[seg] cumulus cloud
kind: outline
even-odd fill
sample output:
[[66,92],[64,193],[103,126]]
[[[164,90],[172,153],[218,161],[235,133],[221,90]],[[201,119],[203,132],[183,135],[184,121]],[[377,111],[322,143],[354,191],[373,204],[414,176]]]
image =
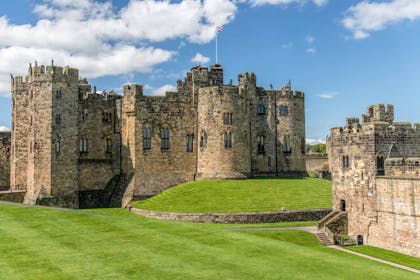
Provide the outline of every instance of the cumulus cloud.
[[311,44],[315,42],[316,39],[314,39],[316,38],[310,35],[307,35],[305,39],[306,39],[307,43]]
[[319,144],[325,144],[326,142],[326,141],[322,139],[318,139],[306,138],[306,144],[312,145]]
[[268,4],[274,5],[277,4],[281,4],[285,5],[294,3],[301,4],[306,4],[307,2],[311,2],[318,6],[323,6],[329,1],[327,0],[252,0],[248,1],[250,2],[252,6],[260,6]]
[[372,32],[382,30],[392,24],[405,20],[416,20],[420,18],[420,0],[393,0],[388,2],[370,1],[363,1],[349,8],[342,22],[345,28],[351,31],[354,39],[363,39],[369,37]]
[[127,5],[118,10],[113,6],[111,1],[77,0],[46,0],[34,7],[34,13],[38,18],[34,24],[12,24],[6,16],[0,17],[0,95],[8,95],[10,86],[9,73],[20,74],[25,73],[29,62],[37,60],[44,64],[49,64],[52,58],[57,65],[70,65],[80,69],[81,75],[93,78],[108,75],[116,75],[127,74],[134,71],[141,72],[149,72],[158,64],[171,60],[176,53],[172,50],[167,50],[154,46],[155,42],[178,39],[185,40],[191,43],[206,43],[212,40],[216,34],[215,26],[227,24],[233,20],[237,10],[235,2],[230,0],[184,0],[175,2],[151,0],[130,0]]
[[197,53],[191,60],[193,63],[200,64],[200,65],[208,63],[210,60],[210,58],[202,55],[203,54]]
[[312,48],[307,48],[306,51],[308,54],[315,55],[317,53],[317,49],[314,47],[310,47]]
[[0,126],[0,132],[9,132],[10,130],[11,129],[5,126]]
[[150,87],[151,91],[151,95],[154,96],[165,96],[166,92],[176,92],[177,90],[178,89],[174,86],[169,84],[156,88]]

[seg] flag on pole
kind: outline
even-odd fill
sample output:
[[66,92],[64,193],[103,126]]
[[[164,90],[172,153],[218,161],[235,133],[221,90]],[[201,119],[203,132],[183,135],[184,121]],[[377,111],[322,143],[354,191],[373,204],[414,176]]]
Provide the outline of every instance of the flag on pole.
[[222,32],[224,30],[223,27],[224,26],[217,26],[216,28],[217,32]]

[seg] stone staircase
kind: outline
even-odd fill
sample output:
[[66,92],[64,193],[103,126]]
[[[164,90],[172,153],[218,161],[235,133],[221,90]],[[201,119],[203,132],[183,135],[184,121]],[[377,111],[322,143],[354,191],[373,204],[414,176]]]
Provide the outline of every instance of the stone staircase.
[[327,235],[323,232],[316,232],[315,234],[316,236],[319,240],[324,246],[331,246],[335,244],[327,237]]
[[[324,245],[328,246],[336,244],[339,242],[339,237],[347,234],[347,212],[343,211],[333,211],[323,218],[318,224],[318,228],[320,235],[317,234],[317,236]],[[326,239],[329,240],[325,242],[330,245],[325,244],[322,239]]]

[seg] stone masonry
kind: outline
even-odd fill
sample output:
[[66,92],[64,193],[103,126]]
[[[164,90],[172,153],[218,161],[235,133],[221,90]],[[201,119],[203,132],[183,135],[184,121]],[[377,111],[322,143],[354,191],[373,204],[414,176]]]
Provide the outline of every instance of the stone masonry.
[[198,66],[191,69],[183,81],[177,81],[177,92],[167,92],[165,97],[143,96],[143,86],[136,84],[124,86],[123,96],[110,92],[97,93],[85,79],[81,79],[76,68],[54,66],[53,62],[48,66],[30,65],[26,77],[11,77],[12,101],[12,122],[10,184],[12,191],[26,191],[24,203],[50,205],[73,208],[107,206],[119,199],[119,205],[125,205],[134,198],[149,197],[177,184],[191,180],[231,178],[235,179],[264,174],[306,174],[304,152],[305,142],[304,93],[291,91],[290,84],[278,90],[267,90],[257,86],[255,74],[239,74],[237,86],[223,84],[223,69],[221,65],[214,65],[209,68]]
[[363,116],[363,121],[361,125],[358,118],[348,118],[345,127],[332,128],[331,133],[327,140],[327,146],[329,157],[329,164],[333,179],[333,211],[346,211],[348,220],[347,234],[355,237],[367,244],[397,251],[419,257],[420,251],[420,124],[415,124],[394,122],[394,113],[392,104],[386,107],[382,104],[369,107],[367,114]]
[[0,191],[8,189],[10,185],[10,132],[0,132]]

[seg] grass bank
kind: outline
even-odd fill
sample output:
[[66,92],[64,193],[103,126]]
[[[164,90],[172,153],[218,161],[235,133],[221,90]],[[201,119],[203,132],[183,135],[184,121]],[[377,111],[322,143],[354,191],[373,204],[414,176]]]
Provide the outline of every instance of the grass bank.
[[290,210],[324,208],[331,208],[331,181],[314,178],[297,178],[267,179],[263,179],[233,180],[219,180],[197,181],[185,183],[165,191],[158,195],[144,201],[133,202],[134,206],[142,209],[166,212],[171,212],[190,213],[194,212],[201,213],[222,213],[274,211],[282,209]]

